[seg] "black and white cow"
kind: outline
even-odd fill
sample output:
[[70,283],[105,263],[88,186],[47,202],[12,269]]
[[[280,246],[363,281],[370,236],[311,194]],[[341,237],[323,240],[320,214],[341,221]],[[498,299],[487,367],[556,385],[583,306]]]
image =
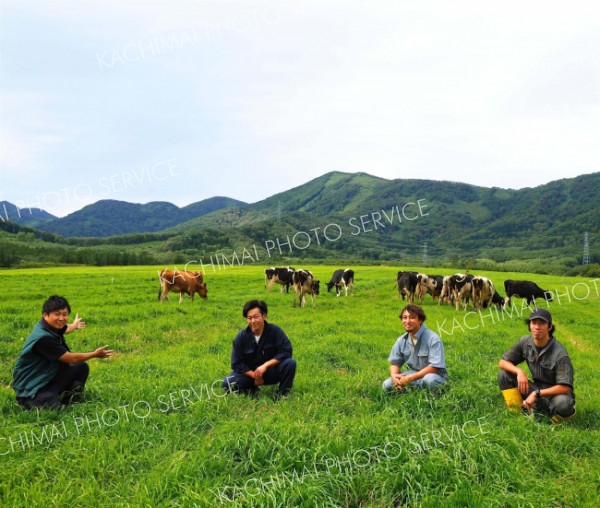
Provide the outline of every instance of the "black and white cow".
[[399,271],[396,280],[398,292],[404,301],[406,296],[409,303],[413,303],[418,284],[419,284],[418,277],[417,279],[418,272]]
[[292,267],[282,267],[280,268],[272,267],[265,270],[265,288],[267,288],[267,284],[269,291],[272,291],[272,287],[274,283],[280,284],[281,286],[280,292],[284,292],[283,291],[285,287],[286,293],[289,293],[289,288],[293,283],[293,275],[296,270]]
[[496,291],[492,282],[489,278],[481,276],[474,276],[472,282],[472,292],[473,306],[475,311],[481,310],[482,308],[490,306]]
[[469,300],[472,300],[472,285],[473,275],[459,273],[452,276],[449,281],[449,287],[452,292],[456,310],[460,310],[460,305],[463,304],[466,311]]
[[307,270],[300,269],[294,272],[293,278],[294,284],[294,308],[296,305],[296,295],[300,292],[299,301],[300,307],[304,307],[306,302],[306,294],[310,294],[311,296],[313,308],[315,305],[315,296],[319,295],[320,287],[320,281],[315,279],[312,273]]
[[[489,306],[493,305],[497,305],[495,306],[502,308],[500,309],[504,309],[505,305],[505,299],[499,294],[497,290],[493,294],[491,302]],[[487,308],[488,306],[484,304],[483,308]]]
[[441,305],[444,301],[451,305],[453,301],[453,295],[452,276],[444,276],[442,280],[441,292],[439,296],[438,305]]
[[417,287],[415,293],[415,295],[422,303],[427,292],[432,292],[435,290],[437,283],[432,277],[424,273],[417,273]]
[[511,296],[518,296],[525,299],[526,297],[528,308],[533,301],[535,307],[536,305],[535,298],[543,298],[549,302],[553,301],[551,292],[540,288],[537,284],[531,281],[523,280],[504,280],[504,286],[506,294],[505,304],[511,307]]
[[[435,299],[440,297],[442,291],[443,285],[443,281],[444,277],[440,275],[428,275],[426,281],[422,278],[420,279],[418,288],[417,289],[417,296],[422,302],[426,294],[431,294],[434,301]],[[423,274],[418,274],[417,277],[420,275],[425,275]]]
[[336,293],[337,297],[339,297],[342,287],[345,291],[345,296],[347,296],[349,287],[351,290],[351,295],[355,294],[354,293],[354,270],[346,268],[348,269],[339,269],[334,272],[331,279],[327,284],[327,291],[329,292],[335,285]]

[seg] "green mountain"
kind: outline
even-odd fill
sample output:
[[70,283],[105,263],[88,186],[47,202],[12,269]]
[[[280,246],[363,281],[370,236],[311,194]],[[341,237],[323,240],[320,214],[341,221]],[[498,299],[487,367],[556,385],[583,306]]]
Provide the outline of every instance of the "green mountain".
[[[286,257],[352,255],[360,258],[419,262],[427,245],[427,256],[445,264],[457,259],[487,258],[499,262],[515,259],[566,258],[573,264],[581,261],[584,232],[589,232],[591,253],[600,252],[600,173],[560,180],[534,188],[515,190],[479,187],[461,183],[420,180],[386,180],[363,173],[351,174],[332,172],[299,187],[276,195],[254,204],[222,210],[174,227],[168,231],[180,233],[193,243],[193,232],[209,228],[217,229],[231,240],[263,246],[266,252],[270,245],[269,240],[275,241],[275,246],[268,254]],[[317,234],[328,224],[336,224],[343,230],[339,239],[318,244]],[[292,249],[278,247],[284,240],[299,232],[310,232],[315,228],[322,228],[311,234],[311,245],[301,249],[307,242],[306,235],[297,236],[298,246],[292,242]],[[331,225],[329,238],[338,236]]]
[[57,218],[33,226],[41,230],[51,232],[66,237],[105,237],[133,233],[155,232],[226,207],[243,205],[243,202],[228,197],[214,197],[180,208],[168,202],[152,202],[145,204],[137,204],[114,200],[101,200],[63,218]]
[[[594,274],[598,264],[581,267],[584,233],[588,232],[591,263],[600,262],[600,173],[556,181],[538,187],[515,190],[480,187],[461,183],[420,180],[388,180],[361,173],[332,172],[297,187],[252,204],[235,204],[186,221],[176,222],[175,206],[167,203],[153,203],[146,205],[119,204],[118,211],[128,210],[129,234],[102,238],[64,238],[54,235],[44,239],[41,233],[0,222],[0,265],[11,266],[31,260],[88,264],[183,263],[194,260],[219,270],[221,266],[258,262],[266,265],[320,261],[335,263],[379,262],[407,266],[430,265],[547,273]],[[109,222],[122,221],[114,212],[102,216],[86,209],[90,237],[107,233]],[[151,224],[155,232],[145,232],[132,210],[146,206],[144,228]],[[160,225],[170,221],[172,225],[159,231]]]
[[0,201],[0,222],[11,222],[25,226],[36,227],[44,223],[57,219],[58,218],[39,208],[21,208],[7,201]]

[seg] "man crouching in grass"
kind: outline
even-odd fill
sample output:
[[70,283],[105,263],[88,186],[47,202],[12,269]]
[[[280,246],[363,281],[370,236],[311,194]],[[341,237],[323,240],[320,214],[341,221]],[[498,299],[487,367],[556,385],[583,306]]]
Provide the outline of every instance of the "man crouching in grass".
[[77,314],[73,323],[67,324],[71,308],[65,298],[53,295],[42,306],[42,317],[26,340],[13,371],[13,385],[18,403],[26,409],[48,407],[52,409],[59,409],[63,406],[80,400],[89,374],[89,367],[85,361],[92,358],[109,358],[112,354],[107,345],[88,353],[72,353],[65,341],[64,335],[85,327],[85,323]]
[[[386,392],[403,391],[408,387],[425,388],[431,390],[438,390],[448,379],[443,345],[439,336],[427,328],[424,323],[426,316],[422,308],[413,304],[409,304],[401,311],[400,318],[406,333],[399,337],[393,347],[389,356],[390,366],[390,377],[383,384],[383,388]],[[408,370],[400,371],[405,363],[409,368]]]
[[[550,312],[544,309],[535,309],[526,321],[530,334],[524,336],[505,353],[499,363],[500,371],[498,377],[499,385],[508,407],[513,411],[519,412],[521,408],[530,415],[535,411],[549,416],[555,424],[571,418],[575,413],[575,396],[573,391],[574,371],[569,355],[564,346],[557,341],[554,336],[555,329]],[[528,365],[534,382],[529,380],[524,370],[517,366],[524,362]]]
[[292,344],[281,328],[266,321],[268,308],[264,301],[250,300],[243,307],[243,317],[248,321],[248,326],[240,331],[233,341],[231,360],[231,367],[233,372],[224,379],[222,385],[228,392],[241,393],[256,395],[260,386],[265,385],[280,384],[275,398],[286,397],[292,388],[296,370],[296,362],[292,357]]

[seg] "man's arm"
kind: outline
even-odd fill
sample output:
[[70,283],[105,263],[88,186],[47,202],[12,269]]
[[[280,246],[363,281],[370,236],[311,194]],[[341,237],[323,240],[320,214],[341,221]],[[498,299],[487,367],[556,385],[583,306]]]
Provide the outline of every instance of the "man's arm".
[[[438,373],[439,368],[429,365],[414,373],[408,374],[397,374],[398,383],[394,383],[400,386],[405,386],[416,380],[423,378],[425,375]],[[394,379],[394,377],[391,378]]]
[[69,365],[81,363],[93,358],[107,358],[112,356],[113,351],[108,349],[108,345],[101,347],[92,352],[86,353],[77,353],[67,352],[58,358],[58,360]]
[[231,367],[234,372],[241,372],[250,377],[253,377],[253,371],[251,370],[244,357],[244,348],[243,344],[244,340],[244,330],[240,330],[232,342]]
[[513,363],[507,360],[501,359],[499,362],[499,368],[507,372],[517,376],[517,385],[519,392],[524,395],[529,392],[529,381],[524,371]]
[[76,314],[75,320],[70,324],[67,327],[67,328],[64,333],[68,334],[76,330],[80,330],[84,328],[85,328],[86,324],[84,320],[80,318],[78,314]]
[[265,328],[265,333],[274,333],[273,340],[276,344],[277,352],[274,358],[268,360],[254,370],[252,376],[255,380],[255,385],[260,385],[265,383],[263,377],[265,372],[271,367],[278,364],[287,359],[292,357],[292,351],[293,351],[291,342],[283,330],[270,324],[268,332]]
[[401,375],[401,367],[398,367],[400,366],[394,364],[390,364],[389,368],[390,376],[395,387],[399,389],[401,389],[403,385],[400,383]]
[[[260,385],[264,384],[263,374],[271,367],[280,363],[280,361],[274,358],[274,359],[269,360],[260,366],[255,369],[252,373],[251,377],[255,378],[255,385]],[[245,374],[248,375],[248,373]]]
[[[562,385],[558,384],[551,387],[540,390],[540,397],[553,397],[559,395],[569,395],[571,392],[571,387],[566,385]],[[530,411],[534,409],[534,404],[538,398],[537,394],[534,390],[523,402],[526,407]]]

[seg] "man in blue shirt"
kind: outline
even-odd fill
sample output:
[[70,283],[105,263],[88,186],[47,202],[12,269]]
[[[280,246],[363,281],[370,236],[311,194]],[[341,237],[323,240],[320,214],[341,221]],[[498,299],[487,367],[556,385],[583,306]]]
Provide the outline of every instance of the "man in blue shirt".
[[245,303],[243,310],[243,316],[248,320],[248,326],[239,332],[233,341],[231,360],[232,372],[223,381],[222,386],[229,392],[242,393],[254,395],[258,393],[260,386],[264,385],[279,384],[276,398],[287,396],[292,388],[296,370],[296,362],[292,357],[292,344],[281,328],[266,321],[268,308],[264,301],[252,300]]
[[[392,349],[389,357],[390,365],[390,377],[384,381],[383,388],[386,392],[403,391],[409,386],[419,388],[425,388],[435,390],[442,386],[448,379],[446,368],[443,345],[439,336],[427,328],[424,323],[426,316],[422,308],[413,304],[409,304],[401,311],[400,318],[406,333],[398,338]],[[400,371],[405,364],[409,367],[407,371]]]
[[89,368],[86,361],[92,358],[109,358],[112,354],[107,345],[88,353],[72,353],[64,339],[65,334],[85,327],[85,322],[77,315],[73,323],[67,324],[71,307],[65,298],[54,295],[44,302],[42,309],[42,317],[26,340],[13,371],[13,385],[18,403],[26,409],[46,407],[56,409],[75,401],[81,396],[89,373]]

